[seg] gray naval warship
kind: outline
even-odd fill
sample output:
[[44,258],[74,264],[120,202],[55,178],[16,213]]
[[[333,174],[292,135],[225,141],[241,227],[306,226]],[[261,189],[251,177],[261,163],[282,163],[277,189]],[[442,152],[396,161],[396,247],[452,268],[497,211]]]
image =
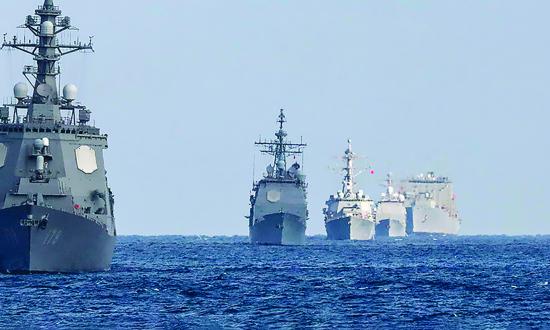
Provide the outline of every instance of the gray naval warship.
[[406,236],[406,209],[404,204],[405,198],[403,194],[395,191],[391,174],[388,174],[386,180],[386,192],[381,194],[381,200],[377,203],[376,214],[376,237],[401,237]]
[[434,172],[429,172],[425,175],[421,174],[413,178],[402,181],[402,190],[405,196],[405,206],[407,210],[407,235],[454,235],[458,234],[461,222],[459,218],[454,196],[452,182],[446,177],[437,176]]
[[308,217],[306,192],[307,184],[299,163],[295,160],[289,167],[290,156],[301,155],[306,144],[302,143],[295,144],[285,139],[287,134],[283,127],[286,118],[282,109],[278,119],[279,129],[275,134],[277,140],[260,140],[254,144],[260,147],[262,153],[270,155],[274,157],[273,163],[268,165],[263,178],[254,184],[250,200],[249,229],[251,242],[257,244],[282,245],[302,245],[305,241],[306,221]]
[[353,161],[356,157],[352,150],[351,141],[348,139],[348,147],[343,158],[346,164],[344,168],[345,175],[342,184],[342,190],[335,195],[331,195],[329,199],[326,203],[327,207],[322,210],[325,216],[325,225],[328,239],[333,240],[370,240],[374,239],[375,231],[374,202],[361,190],[355,191]]
[[77,88],[70,83],[63,88],[63,96],[59,96],[57,84],[60,72],[58,62],[62,56],[79,51],[93,51],[92,43],[75,42],[68,44],[58,43],[58,36],[62,31],[74,30],[69,17],[62,17],[59,8],[50,0],[46,0],[32,15],[27,16],[22,27],[32,32],[31,40],[14,38],[8,40],[4,37],[2,48],[17,49],[33,56],[36,66],[24,66],[23,75],[32,87],[30,94],[26,83],[15,84],[13,101],[0,107],[0,271],[6,273],[106,271],[110,268],[116,237],[113,209],[114,202],[113,195],[107,183],[102,151],[107,148],[107,135],[101,134],[99,129],[89,124],[91,111],[76,101]]

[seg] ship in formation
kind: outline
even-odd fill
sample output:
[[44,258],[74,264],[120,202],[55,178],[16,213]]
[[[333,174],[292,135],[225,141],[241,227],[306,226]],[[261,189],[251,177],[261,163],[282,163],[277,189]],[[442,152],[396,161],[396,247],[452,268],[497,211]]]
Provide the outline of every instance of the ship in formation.
[[420,235],[426,234],[431,235],[441,234],[450,235],[454,235],[458,234],[460,227],[460,220],[456,206],[455,197],[452,182],[446,177],[437,176],[433,171],[426,174],[421,174],[415,177],[401,181],[401,189],[405,197],[405,205],[407,212],[407,235],[415,234]]
[[308,216],[307,203],[307,188],[306,177],[303,173],[301,166],[296,157],[302,154],[306,144],[302,143],[293,143],[287,139],[287,133],[284,129],[284,124],[286,120],[283,110],[281,110],[278,119],[279,129],[275,134],[276,139],[266,140],[261,140],[255,143],[260,148],[261,153],[269,155],[273,158],[272,162],[267,166],[266,171],[262,179],[254,183],[250,199],[250,211],[248,216],[250,240],[255,244],[278,245],[299,245],[304,244]]
[[107,182],[102,151],[108,147],[107,136],[90,123],[90,110],[77,102],[77,88],[71,84],[64,86],[62,96],[57,89],[60,70],[58,63],[62,56],[79,51],[93,51],[92,42],[63,44],[57,38],[64,31],[75,30],[69,17],[61,17],[62,13],[52,0],[46,0],[32,15],[27,16],[22,28],[29,30],[33,38],[21,40],[16,37],[3,41],[2,48],[16,49],[33,56],[36,66],[24,66],[23,74],[31,87],[30,92],[27,83],[17,83],[14,88],[14,100],[0,107],[0,271],[7,273],[104,271],[110,268],[116,237],[115,222],[113,214],[114,198]]
[[374,238],[375,234],[375,229],[374,202],[361,190],[356,190],[354,179],[354,170],[353,163],[356,157],[352,150],[351,140],[348,140],[348,147],[345,151],[343,159],[345,163],[343,170],[345,174],[342,183],[342,189],[335,194],[330,196],[326,203],[326,208],[323,209],[325,225],[328,239],[335,240],[370,240]]
[[402,237],[416,235],[457,235],[460,227],[460,221],[456,207],[452,183],[447,177],[440,177],[431,172],[401,181],[399,189],[395,189],[391,174],[387,175],[385,189],[376,205],[362,190],[355,189],[353,160],[357,158],[351,147],[351,142],[349,142],[343,158],[346,165],[343,169],[345,175],[342,184],[342,189],[326,201],[326,206],[323,210],[327,238],[331,240],[370,240],[391,237]]
[[376,214],[376,237],[401,237],[406,236],[406,219],[407,217],[405,205],[405,199],[404,195],[396,191],[393,185],[391,174],[388,174],[386,181],[386,191],[381,194],[381,200],[377,203]]

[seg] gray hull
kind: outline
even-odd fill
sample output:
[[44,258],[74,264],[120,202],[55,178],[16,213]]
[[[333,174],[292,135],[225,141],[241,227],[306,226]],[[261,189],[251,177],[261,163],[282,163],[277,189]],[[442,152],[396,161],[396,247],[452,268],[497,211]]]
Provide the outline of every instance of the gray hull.
[[444,211],[438,208],[418,207],[407,207],[407,235],[457,235],[460,227],[460,223],[458,219],[452,218]]
[[[116,237],[108,234],[104,226],[86,218],[76,215],[38,206],[20,206],[1,210],[0,215],[0,272],[9,273],[56,272],[64,273],[98,271],[105,271],[110,269]],[[32,214],[33,223],[27,220],[29,214]]]
[[257,244],[274,245],[303,245],[305,242],[305,233],[306,229],[305,220],[297,216],[286,213],[277,213],[275,214],[270,214],[265,216],[250,227],[250,233],[251,243]]
[[330,240],[371,240],[374,238],[375,230],[375,225],[373,221],[368,220],[355,217],[344,217],[338,219],[332,220],[325,223],[327,234],[327,238]]
[[384,237],[401,237],[406,236],[406,227],[401,221],[394,219],[384,219],[379,221],[376,225],[376,234],[375,234],[377,238]]

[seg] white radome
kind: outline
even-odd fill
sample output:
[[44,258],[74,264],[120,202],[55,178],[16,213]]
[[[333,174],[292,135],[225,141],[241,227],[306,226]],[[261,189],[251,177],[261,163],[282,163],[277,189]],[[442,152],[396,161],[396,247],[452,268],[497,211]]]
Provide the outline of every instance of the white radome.
[[44,147],[44,143],[42,139],[35,139],[34,143],[33,144],[35,148],[39,150],[43,148]]
[[48,21],[44,21],[41,25],[41,30],[40,28],[41,35],[46,36],[50,36],[54,34],[54,25],[52,22]]
[[64,86],[63,91],[63,97],[68,101],[73,101],[77,98],[78,88],[73,84],[68,84]]
[[20,100],[26,98],[28,94],[28,85],[22,82],[18,82],[14,87],[14,94],[15,98]]

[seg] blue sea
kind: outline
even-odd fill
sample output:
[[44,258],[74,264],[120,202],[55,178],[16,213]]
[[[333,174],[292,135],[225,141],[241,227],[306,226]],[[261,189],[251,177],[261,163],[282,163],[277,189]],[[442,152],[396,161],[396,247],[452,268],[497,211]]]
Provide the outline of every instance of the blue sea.
[[416,328],[420,329],[463,328],[550,328],[550,237],[487,237],[413,238],[366,242],[329,242],[320,237],[309,238],[306,247],[250,246],[246,237],[120,237],[111,272],[65,275],[0,275],[0,328],[197,328],[201,329],[264,328]]

